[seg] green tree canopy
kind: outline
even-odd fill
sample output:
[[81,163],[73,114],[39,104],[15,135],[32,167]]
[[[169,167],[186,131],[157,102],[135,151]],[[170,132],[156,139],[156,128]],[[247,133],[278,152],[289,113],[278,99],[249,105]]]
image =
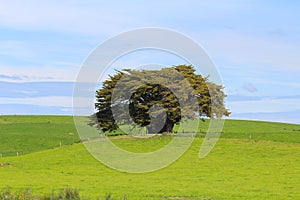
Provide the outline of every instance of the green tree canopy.
[[219,118],[223,116],[227,116],[231,113],[225,108],[224,101],[225,95],[223,91],[223,87],[209,81],[207,77],[196,74],[194,68],[189,65],[180,65],[158,70],[133,70],[127,69],[120,71],[116,71],[115,75],[109,76],[109,79],[104,81],[102,88],[96,91],[96,101],[95,106],[97,110],[96,116],[98,125],[104,132],[117,130],[119,125],[131,123],[143,127],[147,127],[148,133],[153,133],[172,132],[174,125],[184,119],[191,119],[207,117],[214,118]]

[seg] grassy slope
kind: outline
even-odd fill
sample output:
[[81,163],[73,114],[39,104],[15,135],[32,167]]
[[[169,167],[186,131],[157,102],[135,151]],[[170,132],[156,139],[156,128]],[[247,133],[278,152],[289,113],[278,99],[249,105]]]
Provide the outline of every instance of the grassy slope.
[[[221,139],[211,153],[204,159],[198,159],[198,152],[203,139],[197,138],[189,150],[176,162],[164,169],[155,172],[144,174],[131,174],[115,171],[104,166],[89,155],[81,144],[15,157],[1,158],[0,162],[6,162],[12,165],[0,168],[1,179],[0,188],[11,187],[18,190],[29,187],[33,193],[46,192],[68,186],[77,188],[85,196],[93,197],[98,196],[102,197],[107,193],[112,193],[114,197],[120,198],[126,194],[129,199],[159,199],[170,196],[181,197],[195,197],[219,199],[299,199],[300,177],[300,144],[292,144],[278,143],[267,141],[256,142],[248,140]],[[124,145],[128,149],[135,150],[139,145],[145,147],[145,142],[133,142],[129,145],[127,141],[122,144],[122,140],[118,145]]]
[[[20,155],[52,148],[60,146],[60,141],[64,145],[79,141],[74,124],[72,117],[68,116],[0,116],[0,152],[4,156],[8,156],[15,155],[18,151]],[[71,135],[68,133],[74,133]]]
[[[234,120],[225,120],[225,121],[221,137],[223,138],[248,139],[250,138],[256,140],[268,140],[280,142],[300,143],[300,125],[293,124],[279,123],[268,122],[260,121]],[[209,124],[209,120],[204,121],[206,122],[201,122],[198,129],[198,132],[205,132]],[[197,127],[197,121],[190,121],[187,123],[191,124],[192,129],[185,131],[193,131],[193,127]]]
[[[79,139],[77,134],[70,135],[69,133],[76,133],[76,129],[74,125],[73,118],[70,116],[0,116],[0,152],[4,157],[16,155],[16,151],[21,155],[29,153],[57,147],[62,143],[62,145],[66,145],[78,142]],[[231,138],[246,139],[250,138],[256,140],[268,140],[282,142],[300,143],[300,125],[287,124],[281,123],[260,122],[254,121],[230,120],[226,120],[221,138]],[[203,133],[208,128],[209,120],[205,122],[201,122],[198,131]],[[197,121],[189,121],[190,127],[197,127]],[[188,132],[195,131],[191,128],[191,129],[184,130]],[[200,135],[202,138],[204,135]]]
[[[299,125],[294,125],[275,123],[228,120],[225,125],[224,132],[213,151],[204,159],[198,159],[198,152],[203,138],[197,137],[188,151],[176,162],[164,169],[155,172],[144,174],[131,174],[115,171],[106,167],[94,159],[85,149],[82,144],[77,144],[16,157],[10,157],[0,158],[0,163],[9,163],[11,165],[0,167],[0,188],[11,187],[15,190],[21,190],[29,187],[33,193],[48,192],[69,186],[78,188],[84,196],[101,197],[108,193],[112,193],[114,197],[121,198],[126,194],[129,199],[160,199],[164,197],[194,197],[218,199],[300,199],[300,150]],[[38,137],[54,143],[61,139],[70,137],[68,134],[73,126],[70,117],[32,117],[16,117],[0,117],[0,131],[2,149],[7,145],[15,145],[23,142],[30,143],[32,138]],[[136,152],[142,151],[146,152],[157,148],[171,140],[169,136],[151,138],[149,139],[115,139],[115,143],[125,149]],[[14,133],[12,138],[5,135],[10,132]],[[49,118],[54,126],[47,126]],[[25,137],[29,133],[35,133],[33,137]],[[2,142],[4,137],[9,138],[9,142]],[[20,143],[16,138],[24,137]],[[33,150],[37,151],[39,147],[35,146]],[[39,129],[43,133],[50,133],[40,135]],[[27,127],[25,132],[21,127]],[[252,139],[248,139],[250,132]],[[22,133],[16,134],[22,129]],[[48,147],[44,145],[40,149]]]

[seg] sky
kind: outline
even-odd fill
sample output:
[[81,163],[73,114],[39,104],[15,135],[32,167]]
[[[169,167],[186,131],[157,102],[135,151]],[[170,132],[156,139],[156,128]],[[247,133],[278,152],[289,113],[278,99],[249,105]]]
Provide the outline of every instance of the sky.
[[[226,105],[232,113],[229,118],[274,121],[300,124],[300,1],[260,1],[256,0],[246,1],[235,0],[221,1],[167,1],[124,1],[68,0],[64,1],[52,0],[39,1],[29,0],[9,0],[0,2],[0,114],[48,114],[69,115],[73,114],[72,103],[73,87],[81,67],[88,56],[96,47],[108,39],[124,32],[139,28],[151,27],[164,28],[176,31],[189,37],[202,46],[205,51],[214,62],[221,77],[227,94]],[[123,58],[114,63],[115,67],[131,67],[150,62],[167,65],[180,64],[181,60],[163,53],[141,52]]]

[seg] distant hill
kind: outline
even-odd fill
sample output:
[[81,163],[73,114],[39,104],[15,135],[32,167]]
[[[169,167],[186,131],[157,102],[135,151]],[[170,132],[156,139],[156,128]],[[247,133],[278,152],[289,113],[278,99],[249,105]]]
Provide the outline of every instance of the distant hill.
[[[26,116],[10,115],[8,116],[0,116],[0,153],[3,157],[10,156],[14,156],[18,154],[21,155],[53,148],[58,147],[61,145],[68,145],[80,142],[72,116]],[[300,143],[300,125],[257,121],[235,120],[226,120],[224,128],[221,137],[222,138],[250,139],[255,140],[267,140],[279,142]],[[199,134],[198,137],[204,137],[207,128],[209,124],[209,119],[201,123],[198,130]],[[191,129],[186,129],[187,132],[194,131],[192,127],[196,127],[197,120],[192,121],[187,121],[190,125]]]

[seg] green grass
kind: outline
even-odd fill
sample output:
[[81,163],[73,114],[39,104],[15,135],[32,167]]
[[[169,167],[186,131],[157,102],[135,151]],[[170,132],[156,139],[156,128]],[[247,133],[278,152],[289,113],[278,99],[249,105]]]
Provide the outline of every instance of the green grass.
[[30,191],[30,189],[28,189],[25,191],[13,192],[7,189],[1,193],[0,194],[0,200],[84,200],[84,198],[80,196],[79,192],[75,189],[69,188],[65,188],[58,193],[51,192],[53,193],[49,194],[37,195],[32,195]]
[[[222,137],[208,156],[203,159],[198,158],[199,149],[203,140],[201,133],[184,155],[168,167],[154,172],[141,174],[133,174],[116,171],[107,167],[93,158],[87,151],[81,143],[32,153],[16,157],[6,157],[0,158],[0,163],[4,164],[0,168],[0,190],[8,188],[15,191],[25,191],[28,187],[33,195],[48,194],[52,191],[57,192],[64,188],[76,188],[85,197],[93,199],[99,197],[104,199],[107,194],[112,194],[113,199],[124,199],[124,195],[129,199],[187,199],[300,199],[300,153],[299,134],[300,126],[287,124],[249,121],[227,120]],[[74,128],[70,117],[36,117],[16,116],[8,117],[0,117],[1,137],[15,132],[14,139],[10,140],[11,145],[20,143],[16,135],[20,135],[29,140],[25,135],[33,132],[37,135],[41,134],[49,140],[57,140],[57,137],[64,138],[69,131],[67,125]],[[122,137],[113,137],[113,142],[124,149],[134,152],[148,152],[159,148],[170,141],[172,136],[155,136],[148,139],[142,139]],[[21,134],[16,134],[20,129],[19,123],[28,128]],[[46,126],[47,119],[52,119],[51,123],[56,124],[56,127]],[[16,123],[17,130],[5,127]],[[1,139],[1,147],[3,150],[7,142],[3,144]],[[28,127],[35,127],[34,132]],[[205,130],[205,124],[200,128]],[[38,151],[36,146],[32,151]],[[37,130],[43,130],[42,134]],[[41,149],[48,147],[44,145]]]
[[[294,124],[279,123],[259,121],[235,120],[225,120],[224,126],[222,131],[221,138],[244,139],[248,139],[250,138],[254,140],[266,140],[280,142],[296,143],[300,143],[300,125]],[[199,134],[200,137],[204,137],[208,127],[210,120],[205,120],[205,122],[200,122],[197,132],[204,134]],[[195,126],[196,128],[198,123],[195,119],[194,121],[188,121],[186,126],[191,127],[189,130],[188,128],[184,131],[189,132],[193,132]]]
[[[67,145],[79,142],[79,138],[71,116],[0,116],[0,153],[3,157],[10,156],[15,156],[17,152],[21,155],[57,147],[62,143],[62,145]],[[280,142],[300,143],[300,125],[254,121],[232,120],[226,120],[221,137],[224,138],[247,139],[260,140],[268,140]],[[199,134],[198,137],[204,137],[209,123],[209,119],[204,122],[200,122],[198,129]],[[197,127],[197,121],[188,121],[186,127],[186,132],[193,132],[195,127]],[[166,141],[162,141],[161,145],[165,145]],[[152,151],[150,144],[149,146],[149,151]],[[117,131],[118,134],[121,131]]]
[[[300,144],[292,144],[278,143],[267,141],[261,141],[257,142],[246,140],[221,139],[211,153],[205,159],[198,159],[198,153],[202,138],[196,138],[189,150],[176,162],[166,168],[155,172],[143,174],[133,174],[118,172],[105,166],[94,159],[81,144],[16,157],[2,158],[0,161],[11,164],[0,168],[1,179],[0,188],[10,187],[19,190],[30,188],[32,193],[45,193],[67,187],[77,188],[83,196],[90,197],[105,196],[108,192],[117,198],[121,198],[125,195],[130,199],[162,199],[162,197],[173,197],[225,199],[299,199],[300,177]],[[127,148],[135,149],[133,141]]]
[[2,156],[15,156],[17,152],[21,155],[29,153],[35,152],[60,146],[60,144],[65,145],[71,144],[79,141],[76,129],[74,125],[73,118],[69,116],[0,116],[0,155],[2,152]]
[[253,121],[233,120],[226,120],[224,128],[221,137],[226,138],[251,138],[255,140],[269,140],[279,142],[300,143],[300,125],[280,123],[275,123],[259,121]]

